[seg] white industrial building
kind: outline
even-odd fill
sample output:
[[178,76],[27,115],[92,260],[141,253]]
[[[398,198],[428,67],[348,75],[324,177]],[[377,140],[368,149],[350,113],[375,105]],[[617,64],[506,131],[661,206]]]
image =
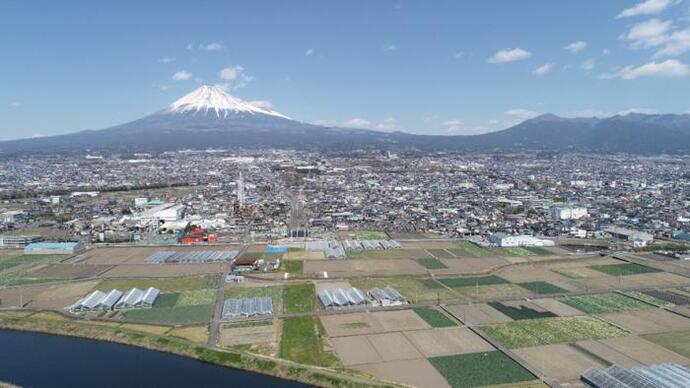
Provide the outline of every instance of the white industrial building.
[[603,231],[611,235],[612,237],[633,242],[635,247],[643,247],[652,242],[654,238],[652,234],[622,227],[616,226],[609,226],[604,228],[603,227]]
[[507,235],[503,233],[495,233],[489,236],[489,241],[493,244],[500,247],[511,247],[530,246],[537,247],[550,246],[554,246],[555,244],[552,240],[542,239],[527,235]]
[[151,208],[145,211],[140,214],[140,218],[145,221],[154,221],[175,222],[183,219],[185,214],[186,207],[184,205],[180,205],[171,203],[167,203]]
[[554,219],[559,220],[577,220],[586,217],[588,214],[587,208],[580,206],[556,206],[551,208],[551,214]]

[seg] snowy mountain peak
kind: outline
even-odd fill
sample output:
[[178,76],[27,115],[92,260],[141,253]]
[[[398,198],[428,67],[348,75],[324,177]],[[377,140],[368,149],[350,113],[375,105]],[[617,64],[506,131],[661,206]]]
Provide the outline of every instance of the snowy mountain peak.
[[270,109],[263,107],[258,104],[242,100],[229,94],[220,86],[215,86],[203,85],[195,90],[172,103],[164,113],[183,113],[214,112],[218,118],[224,118],[234,114],[242,113],[246,113],[254,115],[268,115],[288,119],[288,117]]

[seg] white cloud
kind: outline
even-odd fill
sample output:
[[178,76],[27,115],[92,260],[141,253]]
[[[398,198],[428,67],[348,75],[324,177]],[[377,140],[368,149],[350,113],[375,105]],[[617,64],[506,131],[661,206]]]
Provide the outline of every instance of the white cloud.
[[531,55],[531,53],[521,48],[515,48],[513,49],[507,49],[501,50],[497,52],[491,57],[488,60],[489,63],[497,64],[502,63],[506,63],[515,61],[528,59]]
[[564,49],[574,54],[582,51],[588,46],[587,42],[583,41],[577,41],[571,43],[564,47]]
[[397,51],[398,48],[396,44],[388,43],[389,44],[385,44],[381,49],[381,51],[386,52],[392,52]]
[[176,59],[177,58],[169,57],[163,57],[158,60],[158,61],[162,63],[170,63],[175,61]]
[[380,130],[387,131],[392,131],[396,129],[397,129],[397,123],[395,118],[391,117],[389,117],[384,120],[377,125],[376,128]]
[[192,76],[192,74],[184,70],[182,70],[173,74],[172,79],[175,81],[184,81],[190,79]]
[[509,110],[503,113],[509,116],[514,120],[516,120],[519,122],[533,118],[539,115],[539,113],[529,110],[521,108],[515,108]]
[[656,114],[659,112],[655,109],[651,108],[628,108],[630,109],[623,110],[616,113],[618,115],[624,116],[630,114]]
[[603,49],[602,51],[602,55],[606,55],[605,56],[610,54],[612,52],[608,49]]
[[642,22],[636,24],[631,27],[627,34],[623,35],[622,38],[630,42],[632,47],[638,49],[647,48],[662,45],[669,39],[667,33],[670,29],[672,25],[671,21],[664,21],[655,18]]
[[668,0],[646,0],[644,1],[624,10],[617,15],[616,18],[623,18],[636,16],[643,15],[648,15],[657,14],[661,12],[671,5],[679,2],[680,1]]
[[336,125],[336,121],[335,120],[327,119],[319,119],[311,122],[311,124],[315,125],[331,127]]
[[249,101],[248,103],[258,108],[269,110],[273,110],[273,105],[270,101],[262,100],[252,100],[254,101]]
[[655,58],[663,57],[676,56],[680,55],[686,52],[690,51],[690,28],[684,30],[676,31],[668,35],[665,43],[664,47],[654,54]]
[[453,56],[456,59],[461,59],[472,56],[473,54],[468,52],[462,51],[458,51],[454,53]]
[[192,51],[196,49],[197,50],[208,51],[221,51],[225,50],[225,46],[222,43],[218,42],[210,42],[212,43],[199,44],[195,45],[194,43],[189,43],[186,47],[187,50]]
[[255,78],[247,74],[243,66],[239,65],[235,65],[233,66],[229,66],[224,68],[219,71],[219,75],[222,80],[227,81],[223,86],[227,89],[237,89],[241,88],[245,86],[249,83]]
[[587,60],[583,62],[580,66],[581,69],[586,70],[593,70],[596,64],[594,60],[592,59],[587,59]]
[[363,129],[370,128],[371,126],[371,122],[365,119],[359,118],[354,118],[344,121],[342,125],[342,126],[352,128],[358,128]]
[[626,80],[631,80],[643,77],[663,77],[667,78],[676,77],[681,77],[690,75],[690,67],[684,63],[677,60],[667,60],[663,62],[650,62],[636,67],[634,66],[627,66],[622,69],[608,78],[616,77]]
[[464,130],[465,129],[464,125],[462,121],[458,119],[453,119],[446,121],[441,124],[447,132],[460,132]]
[[315,49],[314,48],[310,48],[306,50],[304,55],[308,57],[313,55],[315,53]]
[[544,75],[548,73],[549,73],[553,66],[553,64],[551,63],[546,63],[536,68],[533,72],[533,74],[538,75]]
[[10,109],[16,109],[22,106],[23,105],[19,102],[15,102],[17,101],[10,103],[9,106]]

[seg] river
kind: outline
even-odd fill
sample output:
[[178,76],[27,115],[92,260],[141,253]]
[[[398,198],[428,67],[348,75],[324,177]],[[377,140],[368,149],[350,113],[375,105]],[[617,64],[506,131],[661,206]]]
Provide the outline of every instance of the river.
[[0,380],[25,387],[242,387],[305,387],[306,385],[240,370],[218,366],[179,356],[136,347],[93,340],[27,332],[0,330]]

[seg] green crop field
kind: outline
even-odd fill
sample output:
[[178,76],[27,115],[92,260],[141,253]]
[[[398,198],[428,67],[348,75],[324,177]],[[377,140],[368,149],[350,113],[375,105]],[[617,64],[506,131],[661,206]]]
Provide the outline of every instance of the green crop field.
[[215,291],[211,289],[205,289],[203,290],[195,290],[185,291],[181,292],[175,306],[188,306],[197,305],[212,304],[215,299]]
[[431,326],[435,328],[440,327],[446,327],[457,326],[457,323],[442,312],[438,310],[431,308],[424,307],[414,308],[415,313],[418,315]]
[[64,259],[69,256],[61,255],[35,255],[13,254],[7,255],[0,255],[0,272],[20,265],[29,264],[43,264],[59,262],[60,260]]
[[535,380],[534,376],[520,365],[499,351],[490,351],[492,352],[475,353],[469,354],[434,357],[429,359],[430,363],[443,375],[451,386],[455,388],[462,387],[473,387],[514,383]]
[[164,307],[155,307],[148,309],[137,309],[126,311],[123,316],[128,320],[131,320],[152,323],[173,324],[182,324],[205,323],[210,321],[212,314],[212,304],[203,305]]
[[280,357],[303,364],[307,364],[326,367],[338,366],[338,358],[332,353],[324,350],[323,341],[325,333],[319,319],[312,317],[297,317],[283,320],[283,329],[280,344]]
[[303,261],[299,260],[290,260],[286,261],[282,261],[282,270],[286,272],[293,273],[302,273],[303,271]]
[[155,302],[154,307],[157,308],[171,308],[175,306],[180,296],[180,293],[161,293]]
[[516,283],[520,286],[536,294],[549,294],[564,293],[568,291],[564,289],[547,282],[539,281],[532,282]]
[[586,313],[592,314],[631,311],[648,308],[652,307],[645,303],[626,296],[621,294],[613,293],[606,293],[606,294],[571,296],[561,299],[560,301]]
[[355,237],[356,239],[361,240],[388,240],[390,239],[388,235],[384,232],[376,231],[356,231],[355,233],[354,231]]
[[135,287],[144,290],[150,287],[154,287],[158,289],[162,292],[168,292],[193,290],[213,288],[216,286],[218,279],[210,276],[202,277],[185,277],[169,279],[108,279],[99,283],[93,290],[107,290],[116,289],[125,291]]
[[437,280],[446,286],[451,288],[470,287],[480,285],[478,286],[486,285],[503,284],[510,283],[504,279],[494,275],[489,276],[471,277],[441,278],[437,278]]
[[665,307],[674,307],[675,305],[674,303],[660,299],[642,292],[636,291],[626,291],[625,294],[637,299],[641,300],[654,305]]
[[622,276],[638,274],[651,273],[661,272],[660,270],[653,268],[634,263],[623,263],[621,264],[616,264],[594,265],[589,266],[589,268],[602,272],[609,275],[616,276]]
[[430,269],[444,269],[448,267],[440,261],[436,259],[432,258],[426,258],[424,259],[420,259],[416,260],[417,263],[425,268]]
[[685,331],[679,331],[643,335],[644,338],[654,343],[690,359],[690,330]]
[[488,304],[493,308],[497,310],[511,318],[515,320],[521,320],[543,318],[556,317],[557,315],[551,312],[547,311],[537,311],[524,306],[522,306],[519,308],[514,307],[505,305],[499,302],[489,302]]
[[562,317],[517,321],[506,323],[483,326],[482,330],[489,335],[504,345],[510,348],[515,348],[562,343],[574,342],[592,339],[602,339],[623,336],[631,333],[593,316],[576,316],[574,317]]
[[286,313],[295,313],[310,312],[314,310],[315,304],[315,289],[313,283],[305,283],[301,284],[295,284],[287,285],[284,290],[285,309]]

